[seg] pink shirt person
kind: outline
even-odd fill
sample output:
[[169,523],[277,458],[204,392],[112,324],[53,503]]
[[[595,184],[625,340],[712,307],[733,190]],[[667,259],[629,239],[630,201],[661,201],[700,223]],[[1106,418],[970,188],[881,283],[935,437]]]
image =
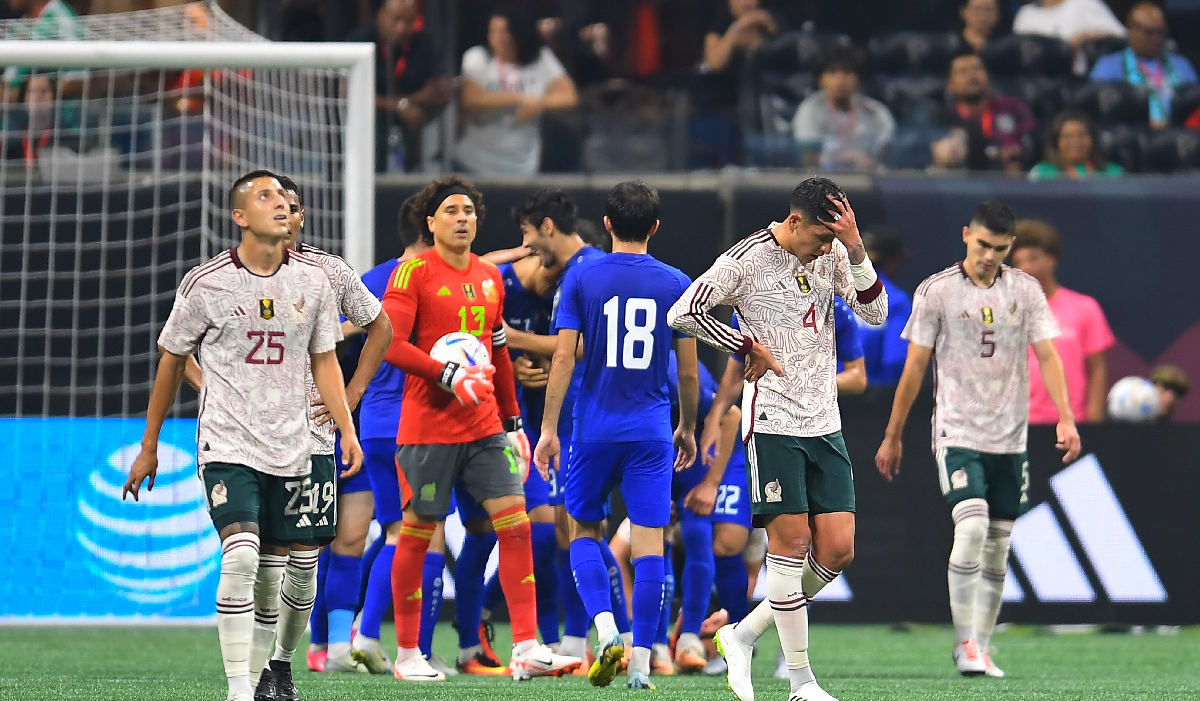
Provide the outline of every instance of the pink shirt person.
[[[1048,301],[1061,333],[1054,342],[1063,364],[1070,404],[1078,422],[1088,421],[1088,379],[1085,358],[1105,351],[1114,344],[1114,338],[1101,308],[1094,298],[1059,286]],[[1056,424],[1060,418],[1041,377],[1038,361],[1031,349],[1029,355],[1030,381],[1029,423],[1034,424]]]

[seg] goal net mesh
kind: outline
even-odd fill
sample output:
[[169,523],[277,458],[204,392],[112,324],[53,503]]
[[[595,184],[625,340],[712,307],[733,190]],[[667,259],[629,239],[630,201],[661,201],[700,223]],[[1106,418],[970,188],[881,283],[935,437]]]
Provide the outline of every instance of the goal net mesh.
[[[145,412],[158,354],[157,336],[170,311],[177,285],[189,268],[241,240],[230,217],[226,191],[239,174],[262,167],[291,176],[300,186],[305,202],[305,240],[332,252],[343,252],[343,185],[348,69],[313,67],[294,69],[170,70],[150,64],[131,69],[10,67],[5,71],[0,116],[0,324],[7,338],[0,345],[0,416],[136,416]],[[198,42],[266,42],[209,2],[151,10],[87,16],[46,25],[40,20],[0,21],[0,39],[173,42],[168,50],[183,56]],[[174,415],[194,415],[196,395],[184,388]]]

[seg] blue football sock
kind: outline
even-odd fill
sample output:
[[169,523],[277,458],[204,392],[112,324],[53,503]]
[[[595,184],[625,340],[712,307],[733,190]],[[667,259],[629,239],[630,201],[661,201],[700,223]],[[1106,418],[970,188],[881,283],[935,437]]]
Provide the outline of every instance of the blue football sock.
[[558,558],[559,590],[562,602],[564,615],[563,636],[586,638],[590,625],[588,613],[579,594],[574,578],[571,560],[570,550],[558,550],[557,554]]
[[538,627],[543,643],[550,644],[559,641],[559,618],[558,595],[559,582],[555,559],[557,551],[555,525],[551,523],[531,523],[531,534],[537,597]]
[[633,560],[634,576],[633,599],[633,644],[635,648],[640,647],[649,649],[652,645],[660,622],[665,574],[664,560],[662,556],[648,555]]
[[669,628],[671,621],[671,612],[674,596],[676,580],[674,570],[672,547],[671,543],[664,543],[664,576],[662,606],[655,643],[669,644]]
[[436,625],[439,620],[443,597],[443,572],[445,561],[444,554],[427,552],[424,560],[422,584],[422,609],[419,633],[419,650],[428,658],[432,652],[432,641]]
[[375,559],[383,548],[385,544],[385,538],[382,533],[380,537],[372,541],[365,551],[361,559],[360,584],[360,592],[359,596],[360,606],[364,604],[367,598],[367,592],[369,584],[369,576]]
[[748,574],[744,559],[740,553],[725,557],[715,557],[715,575],[714,579],[718,598],[728,613],[729,624],[736,623],[742,620],[749,612],[749,602],[747,597],[748,581]]
[[573,577],[590,621],[603,612],[612,612],[608,573],[604,565],[598,541],[588,538],[580,538],[571,542],[570,553]]
[[620,569],[607,542],[600,541],[601,554],[608,573],[610,594],[615,623],[619,632],[623,634],[631,631],[628,608],[624,592],[624,584]]
[[359,634],[372,639],[379,639],[381,622],[392,601],[391,572],[396,546],[392,544],[384,544],[373,561],[368,578],[367,594],[363,601],[362,618],[360,625]]
[[712,522],[707,518],[696,515],[685,508],[681,514],[680,526],[685,556],[685,562],[682,575],[682,632],[699,634],[701,626],[706,616],[711,599],[715,567],[712,546]]
[[497,536],[493,533],[473,533],[467,532],[456,563],[455,572],[456,591],[455,610],[460,650],[480,645],[479,632],[483,600],[484,574],[489,557],[497,542]]
[[352,623],[359,606],[358,594],[361,571],[361,557],[342,555],[330,552],[328,572],[325,581],[323,600],[328,611],[328,643],[350,643]]
[[485,582],[482,603],[482,609],[491,612],[495,610],[504,599],[503,591],[499,579],[499,572],[498,570]]
[[318,558],[317,591],[310,619],[310,644],[317,645],[324,645],[328,643],[328,610],[324,599],[325,585],[329,564],[330,548],[324,548]]

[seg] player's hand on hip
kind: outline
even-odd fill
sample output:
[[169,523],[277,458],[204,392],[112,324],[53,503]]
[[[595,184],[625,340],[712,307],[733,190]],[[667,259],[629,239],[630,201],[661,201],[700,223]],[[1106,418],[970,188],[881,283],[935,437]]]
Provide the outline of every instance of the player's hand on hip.
[[719,485],[709,484],[706,480],[689,491],[685,498],[684,506],[700,516],[708,516],[713,510]]
[[899,473],[900,462],[902,453],[902,444],[899,438],[891,438],[885,437],[876,455],[876,464],[880,473],[887,481],[891,481],[894,476]]
[[674,466],[676,472],[686,469],[695,463],[697,450],[695,441],[694,432],[686,430],[682,427],[678,427],[674,434],[674,445],[677,450]]
[[560,465],[561,446],[557,434],[551,433],[542,433],[533,455],[534,463],[543,479],[549,481],[552,462]]
[[155,481],[158,465],[157,448],[150,450],[143,448],[140,452],[131,466],[128,478],[122,490],[122,500],[124,500],[127,494],[132,494],[136,502],[139,500],[139,494],[142,482],[148,478],[147,491],[152,491]]
[[449,361],[444,368],[441,375],[443,379],[439,383],[443,389],[453,393],[462,406],[479,405],[495,393],[491,378],[495,371],[494,367],[490,364],[478,366],[463,366]]
[[783,370],[768,348],[755,341],[747,355],[745,366],[745,380],[749,382],[755,382],[765,375],[768,370],[773,372],[782,379]]
[[1064,464],[1072,462],[1078,457],[1081,451],[1081,440],[1076,425],[1072,422],[1060,422],[1057,424],[1056,431],[1057,440],[1056,448],[1065,452],[1063,459]]
[[344,479],[352,477],[360,471],[364,460],[363,451],[355,433],[342,432],[340,441],[342,465],[347,468],[340,473],[340,477]]
[[309,403],[314,408],[309,417],[314,421],[316,426],[321,426],[334,420],[329,408],[325,404],[319,394]]
[[710,467],[717,457],[715,449],[713,448],[717,446],[720,436],[720,425],[719,421],[706,420],[704,425],[698,450],[700,459],[703,465]]

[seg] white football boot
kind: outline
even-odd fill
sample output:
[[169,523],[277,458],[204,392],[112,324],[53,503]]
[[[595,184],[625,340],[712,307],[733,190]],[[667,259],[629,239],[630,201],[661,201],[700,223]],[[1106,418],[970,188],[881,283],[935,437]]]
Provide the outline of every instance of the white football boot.
[[544,645],[539,644],[532,647],[523,653],[518,653],[515,645],[509,664],[514,681],[519,681],[542,676],[562,676],[570,673],[582,665],[582,660],[577,657],[556,654]]
[[1003,678],[1005,675],[1004,671],[995,665],[988,652],[984,651],[982,654],[985,666],[985,672],[986,676],[994,678]]
[[742,643],[735,632],[735,625],[727,624],[718,630],[714,637],[714,641],[718,651],[725,660],[728,666],[728,673],[727,678],[729,687],[739,701],[754,701],[754,690],[751,678],[751,664],[753,652],[753,646]]
[[790,692],[789,701],[837,701],[837,699],[822,689],[816,681],[812,681],[802,685],[797,689]]
[[418,654],[397,662],[393,669],[393,675],[397,680],[424,682],[438,682],[445,681],[445,675],[433,668],[424,657]]
[[353,639],[351,654],[355,662],[361,665],[371,674],[386,674],[393,669],[392,662],[381,646],[379,640],[360,635]]
[[986,674],[986,664],[974,639],[970,639],[955,646],[952,654],[958,671],[964,676],[981,676]]

